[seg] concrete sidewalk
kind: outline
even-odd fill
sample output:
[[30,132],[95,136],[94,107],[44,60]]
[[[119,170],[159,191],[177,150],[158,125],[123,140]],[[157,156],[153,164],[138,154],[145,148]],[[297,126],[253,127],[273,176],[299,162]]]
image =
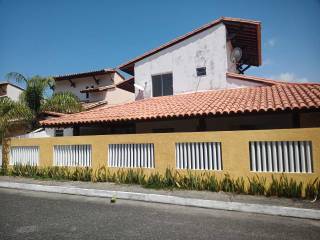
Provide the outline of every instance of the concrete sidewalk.
[[162,190],[146,189],[136,185],[131,185],[108,183],[74,182],[66,181],[36,180],[27,178],[0,176],[0,187],[7,188],[57,193],[109,198],[114,197],[121,199],[160,203],[187,206],[245,212],[292,217],[315,219],[320,219],[320,202],[311,203],[310,201],[304,200],[290,199],[273,197],[269,198],[262,196],[258,196],[240,195],[220,192],[218,193],[203,191],[171,190]]

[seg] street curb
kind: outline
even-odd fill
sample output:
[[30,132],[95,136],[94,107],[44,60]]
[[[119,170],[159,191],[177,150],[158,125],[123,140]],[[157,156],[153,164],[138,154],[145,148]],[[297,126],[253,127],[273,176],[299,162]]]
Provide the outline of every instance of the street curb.
[[66,194],[94,197],[110,198],[115,197],[119,199],[150,202],[186,206],[198,207],[203,208],[223,210],[263,214],[281,216],[320,220],[320,210],[277,206],[256,204],[235,202],[225,202],[221,201],[197,199],[163,195],[131,192],[113,191],[108,190],[90,189],[80,188],[74,187],[54,186],[34,184],[12,182],[0,181],[0,188],[5,188],[26,190],[35,191]]

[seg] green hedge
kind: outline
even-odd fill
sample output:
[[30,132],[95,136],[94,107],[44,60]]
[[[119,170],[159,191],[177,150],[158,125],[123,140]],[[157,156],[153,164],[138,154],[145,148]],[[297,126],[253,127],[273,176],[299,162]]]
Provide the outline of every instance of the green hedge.
[[314,181],[308,183],[304,189],[302,183],[292,179],[288,179],[284,174],[278,179],[273,176],[270,184],[266,184],[266,178],[256,175],[248,179],[248,185],[243,178],[232,178],[229,174],[225,174],[221,180],[217,179],[214,173],[196,173],[189,171],[185,174],[181,175],[178,171],[167,169],[163,175],[157,172],[152,173],[148,176],[140,169],[132,170],[120,169],[112,174],[107,167],[102,167],[94,172],[92,168],[82,168],[78,167],[74,168],[62,167],[44,167],[16,165],[6,172],[0,171],[2,175],[29,177],[40,179],[67,180],[78,181],[111,182],[126,184],[139,184],[146,188],[169,189],[202,190],[217,192],[221,191],[242,194],[259,195],[285,197],[292,198],[302,198],[303,189],[307,199],[320,199],[320,181],[317,177]]

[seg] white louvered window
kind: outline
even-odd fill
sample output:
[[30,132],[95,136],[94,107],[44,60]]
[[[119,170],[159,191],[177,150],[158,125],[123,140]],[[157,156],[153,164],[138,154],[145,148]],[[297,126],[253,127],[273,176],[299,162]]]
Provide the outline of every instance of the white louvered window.
[[54,148],[54,166],[61,166],[80,167],[90,167],[92,162],[92,152],[91,145],[55,145]]
[[9,160],[10,165],[26,165],[35,166],[39,164],[39,146],[13,146],[11,147],[10,148],[10,162]]
[[251,171],[259,172],[302,173],[313,173],[312,146],[312,141],[254,141],[249,143],[250,155],[250,159]]
[[223,170],[222,164],[221,143],[219,142],[190,142],[188,143],[176,143],[175,147],[176,153],[176,168],[179,169],[206,170]]
[[134,168],[154,168],[154,144],[144,143],[140,144],[109,144],[108,149],[108,165],[111,167]]

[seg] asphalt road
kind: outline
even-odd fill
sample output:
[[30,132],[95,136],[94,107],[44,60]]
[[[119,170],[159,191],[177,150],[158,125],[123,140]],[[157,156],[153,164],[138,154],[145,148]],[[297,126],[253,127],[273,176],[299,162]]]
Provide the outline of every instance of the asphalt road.
[[0,239],[111,239],[232,239],[320,239],[320,221],[252,214],[196,208],[118,200],[113,205],[108,199],[94,198],[47,193],[41,193],[4,189],[0,189]]

